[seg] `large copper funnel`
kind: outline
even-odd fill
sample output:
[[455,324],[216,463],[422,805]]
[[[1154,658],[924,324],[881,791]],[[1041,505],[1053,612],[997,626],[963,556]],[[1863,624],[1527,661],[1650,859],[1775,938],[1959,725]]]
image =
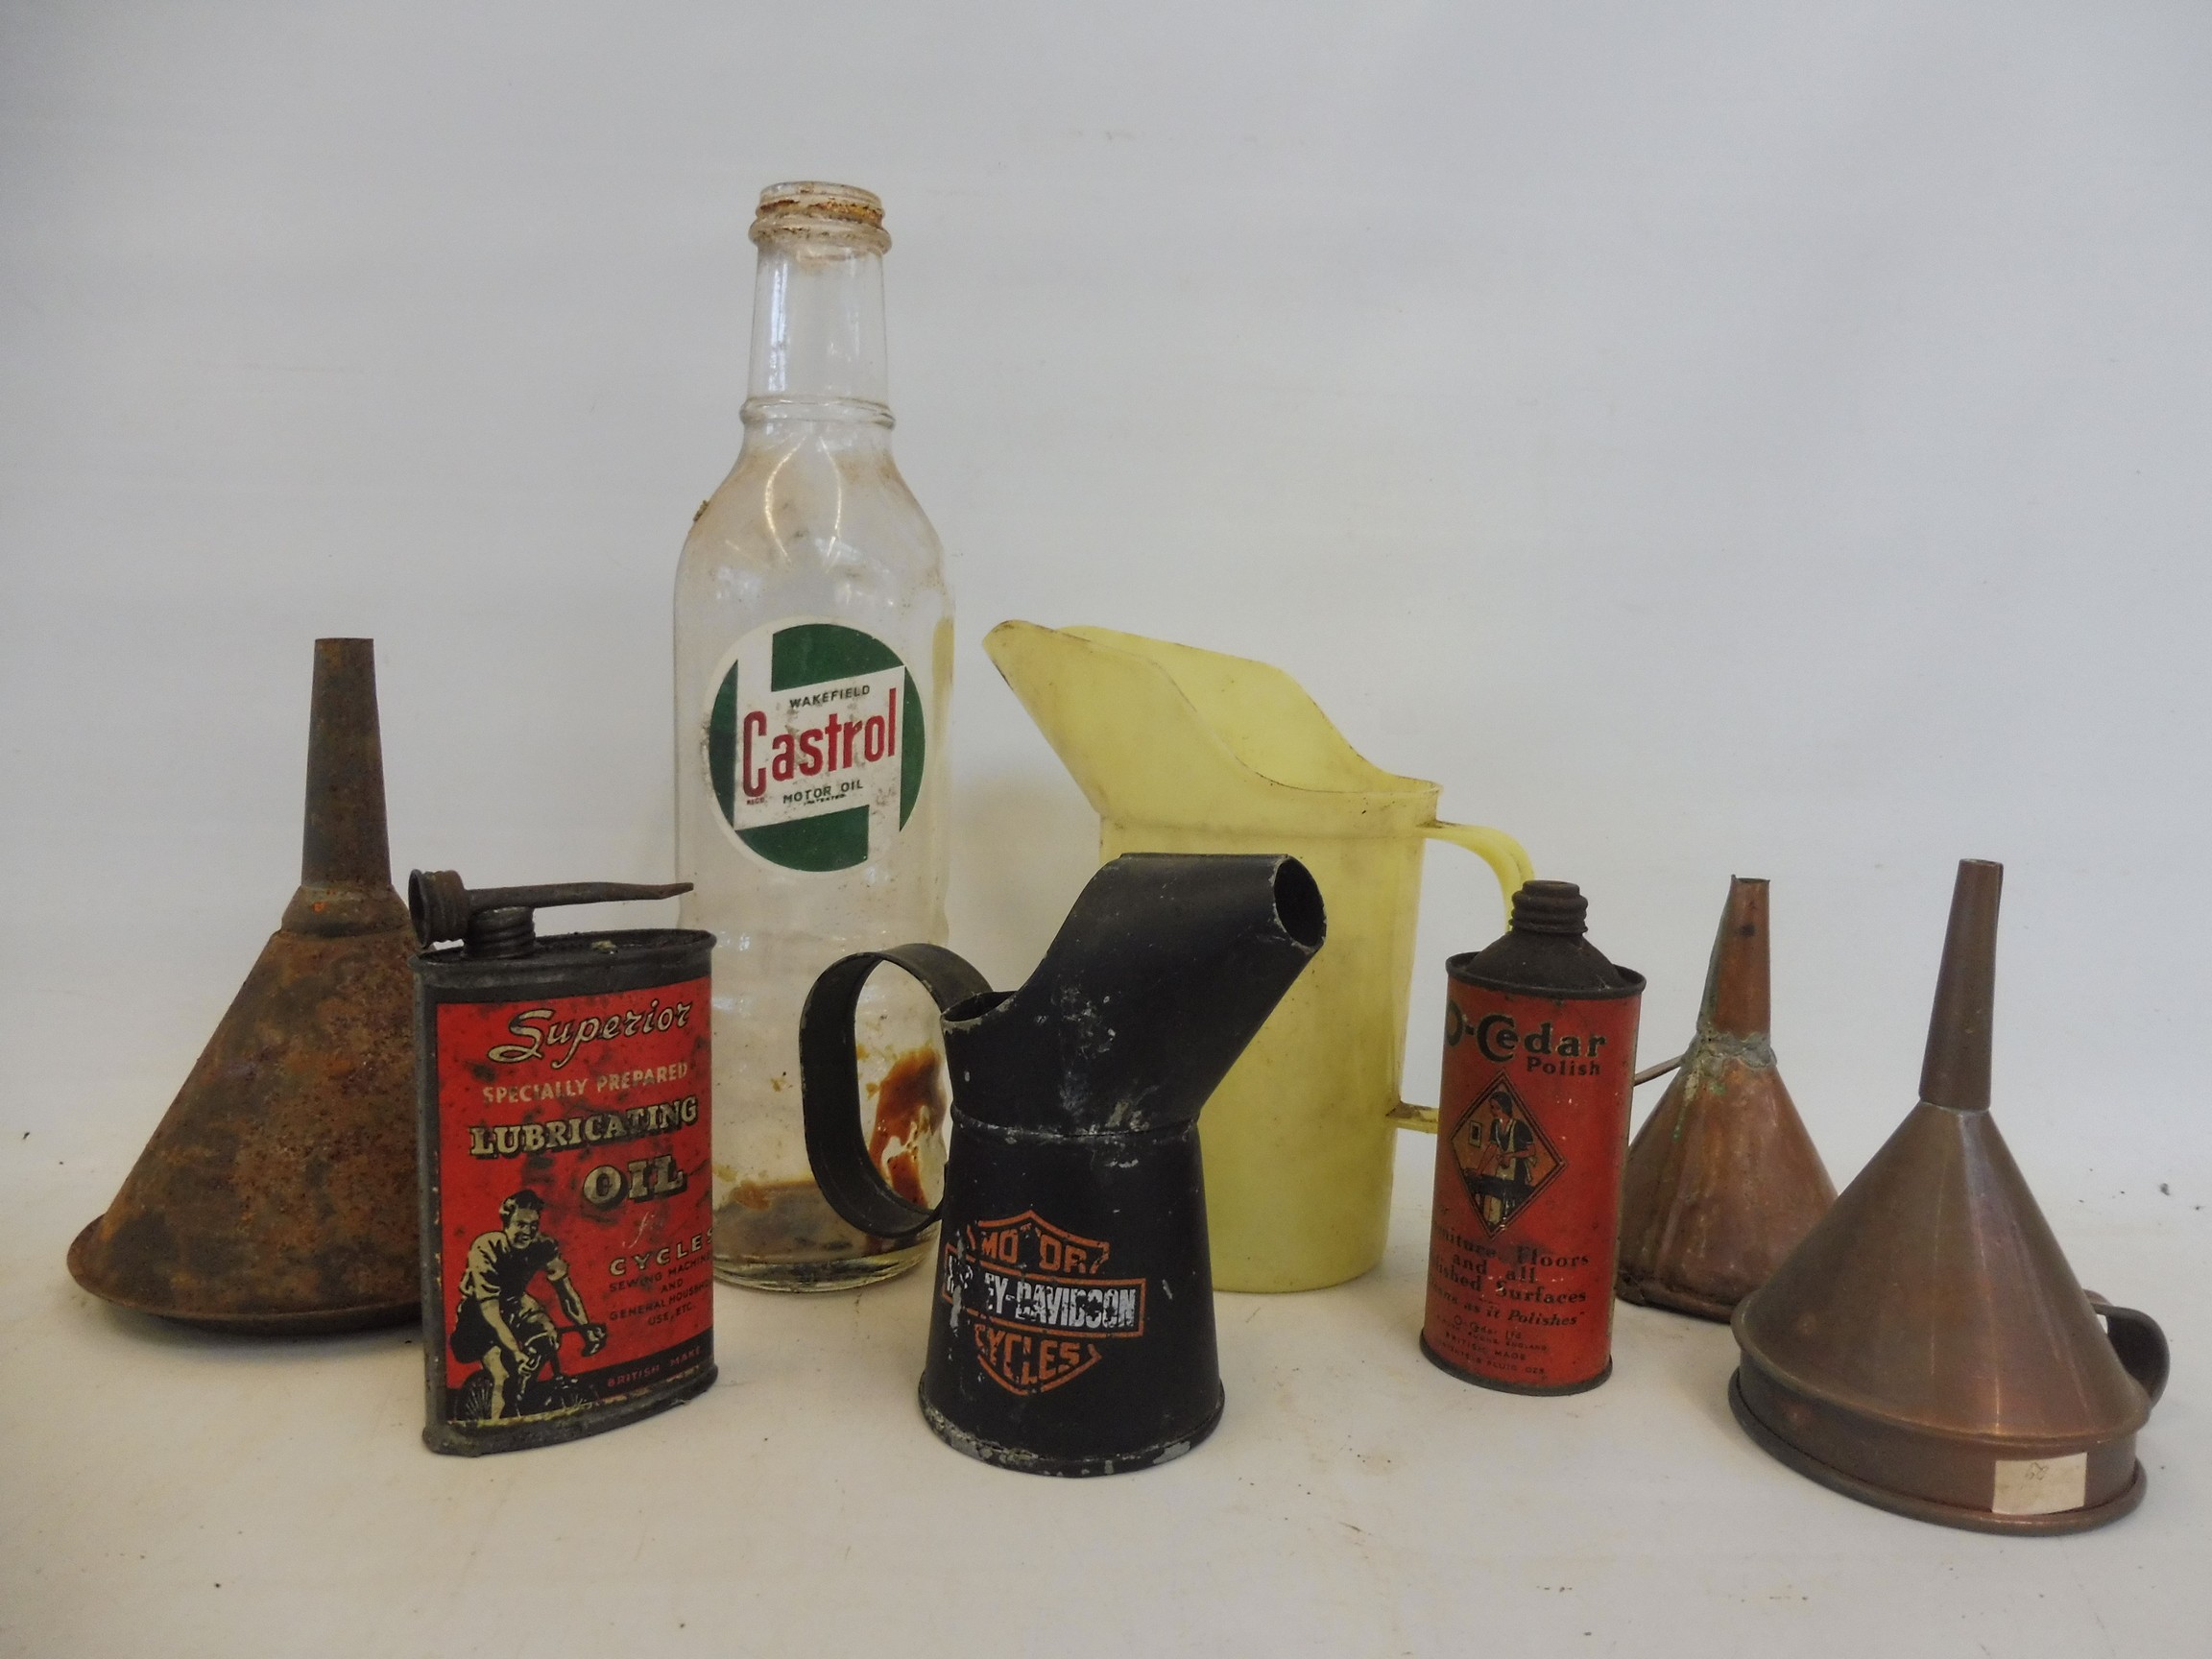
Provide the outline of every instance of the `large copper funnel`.
[[1762,1285],[1834,1203],[1835,1189],[1780,1077],[1769,1038],[1768,882],[1734,877],[1716,940],[1695,1036],[1677,1073],[1629,1148],[1624,1174],[1616,1289],[1621,1298],[1714,1319],[1727,1320],[1740,1299]]
[[2032,1533],[2084,1530],[2131,1511],[2146,1488],[2133,1442],[2165,1381],[2165,1338],[2147,1316],[2095,1302],[2082,1291],[1988,1113],[1995,943],[2002,866],[1970,860],[1960,866],[1917,1106],[1796,1250],[1736,1311],[1732,1325],[1743,1355],[1730,1398],[1739,1422],[1766,1450],[1802,1474],[1859,1500],[1919,1519],[1990,1531]]
[[415,947],[407,910],[391,886],[372,640],[316,641],[301,882],[272,936],[108,1210],[75,1238],[68,1269],[83,1286],[120,1306],[210,1329],[271,1334],[310,1334],[400,1322],[420,1316],[410,958]]

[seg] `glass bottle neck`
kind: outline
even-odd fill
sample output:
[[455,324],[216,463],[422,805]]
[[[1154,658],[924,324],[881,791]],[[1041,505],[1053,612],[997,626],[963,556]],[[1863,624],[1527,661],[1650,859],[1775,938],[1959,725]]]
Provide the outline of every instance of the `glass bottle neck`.
[[889,424],[881,255],[827,239],[778,237],[762,243],[758,259],[746,423],[785,419],[842,420]]

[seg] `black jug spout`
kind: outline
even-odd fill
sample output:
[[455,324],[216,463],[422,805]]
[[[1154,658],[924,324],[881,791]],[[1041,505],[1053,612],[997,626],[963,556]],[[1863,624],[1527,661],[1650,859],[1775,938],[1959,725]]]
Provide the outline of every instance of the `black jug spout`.
[[948,1060],[964,1113],[1008,1127],[1066,1135],[1139,1133],[1190,1123],[1326,936],[1319,888],[1303,865],[1289,856],[1135,854],[1104,866],[1085,888],[1037,970],[1019,991],[953,1008],[946,1021]]

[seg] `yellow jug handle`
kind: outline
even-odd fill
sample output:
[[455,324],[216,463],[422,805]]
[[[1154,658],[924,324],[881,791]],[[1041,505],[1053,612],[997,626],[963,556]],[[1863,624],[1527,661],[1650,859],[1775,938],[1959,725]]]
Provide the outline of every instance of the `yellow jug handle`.
[[[1528,854],[1515,839],[1497,829],[1433,821],[1418,827],[1424,836],[1459,845],[1476,854],[1491,867],[1508,905],[1517,889],[1534,874]],[[1431,1134],[1438,1133],[1438,1109],[1401,1101],[1386,1116],[1397,1126]]]
[[1419,827],[1419,832],[1428,837],[1456,844],[1476,854],[1492,868],[1507,904],[1518,888],[1533,876],[1533,866],[1527,853],[1515,839],[1501,830],[1485,827],[1432,821]]
[[[1429,1134],[1440,1133],[1440,1112],[1438,1108],[1427,1107],[1411,1103],[1401,1102],[1384,1116],[1396,1126]],[[1632,1087],[1640,1087],[1680,1068],[1687,1056],[1679,1055],[1638,1070],[1632,1075]]]

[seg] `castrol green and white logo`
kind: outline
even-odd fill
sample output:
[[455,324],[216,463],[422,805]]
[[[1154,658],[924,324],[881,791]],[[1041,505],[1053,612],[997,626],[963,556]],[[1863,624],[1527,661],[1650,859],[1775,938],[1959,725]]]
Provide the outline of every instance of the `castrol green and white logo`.
[[744,849],[776,867],[819,872],[850,869],[884,853],[912,814],[923,781],[926,737],[923,702],[914,678],[895,650],[869,633],[826,620],[790,619],[757,629],[738,641],[714,676],[705,730],[705,758],[723,824]]

